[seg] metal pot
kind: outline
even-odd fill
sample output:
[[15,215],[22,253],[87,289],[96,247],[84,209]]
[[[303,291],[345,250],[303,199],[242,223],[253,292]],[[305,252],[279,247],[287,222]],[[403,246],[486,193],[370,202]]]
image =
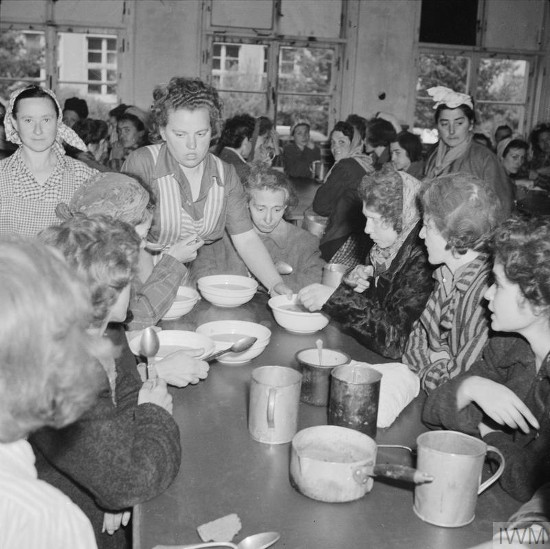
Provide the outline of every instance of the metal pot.
[[372,489],[374,476],[381,476],[418,483],[430,482],[432,478],[410,467],[392,464],[376,465],[377,445],[373,439],[355,430],[337,426],[315,426],[300,431],[293,438],[291,446],[290,473],[290,482],[293,487],[305,496],[324,502],[345,502],[359,499]]

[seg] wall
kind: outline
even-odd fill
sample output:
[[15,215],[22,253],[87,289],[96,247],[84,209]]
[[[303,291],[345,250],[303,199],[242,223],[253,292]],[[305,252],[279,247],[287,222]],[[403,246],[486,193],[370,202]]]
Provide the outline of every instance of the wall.
[[130,18],[134,18],[129,35],[129,50],[125,55],[125,74],[129,77],[124,81],[121,96],[125,102],[135,104],[146,109],[151,105],[153,88],[158,83],[167,82],[171,76],[198,76],[200,68],[201,18],[201,3],[193,0],[137,0],[130,5]]

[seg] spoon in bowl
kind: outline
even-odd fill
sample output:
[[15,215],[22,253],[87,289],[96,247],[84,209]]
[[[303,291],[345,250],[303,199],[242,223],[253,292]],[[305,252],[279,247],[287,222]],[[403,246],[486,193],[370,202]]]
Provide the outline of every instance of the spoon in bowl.
[[201,549],[213,547],[229,547],[235,549],[266,549],[276,543],[280,538],[280,534],[277,532],[265,532],[252,535],[245,538],[239,543],[235,544],[231,542],[210,542],[187,545],[172,546],[158,545],[153,549]]
[[153,363],[151,363],[150,359],[156,356],[160,347],[159,339],[156,331],[152,327],[148,327],[143,331],[140,342],[140,352],[146,359],[146,375],[147,379],[156,379],[157,377],[156,371]]
[[251,347],[257,340],[257,338],[252,336],[246,336],[234,342],[229,348],[223,349],[214,353],[204,360],[210,361],[224,354],[229,352],[238,353],[245,351]]

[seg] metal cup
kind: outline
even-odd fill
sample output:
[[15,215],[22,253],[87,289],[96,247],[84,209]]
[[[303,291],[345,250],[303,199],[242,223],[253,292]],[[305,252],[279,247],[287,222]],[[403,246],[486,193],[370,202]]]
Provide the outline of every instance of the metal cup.
[[366,365],[354,364],[346,364],[335,368],[331,374],[330,398],[328,412],[328,423],[357,430],[373,438],[376,437],[379,396],[382,374]]
[[346,275],[350,268],[346,264],[330,263],[323,266],[322,284],[335,288],[339,286],[342,281],[343,277]]
[[312,171],[314,175],[314,178],[319,181],[323,181],[326,175],[326,166],[322,161],[318,160],[313,162],[312,163]]

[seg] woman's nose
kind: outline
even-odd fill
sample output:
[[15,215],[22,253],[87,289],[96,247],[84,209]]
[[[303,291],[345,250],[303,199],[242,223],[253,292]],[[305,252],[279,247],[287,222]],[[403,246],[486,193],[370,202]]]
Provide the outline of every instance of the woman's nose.
[[191,135],[189,135],[187,139],[187,148],[190,149],[195,149],[196,147],[196,140],[195,136]]
[[37,121],[34,125],[34,133],[38,135],[42,133],[42,126],[41,122]]
[[486,291],[484,295],[485,299],[489,301],[491,301],[494,295],[494,290],[495,286],[493,283]]
[[455,132],[454,124],[450,123],[452,124],[449,124],[449,134],[453,135]]
[[265,219],[266,223],[270,224],[272,220],[272,212],[268,211],[266,211],[265,215]]
[[423,226],[420,231],[419,233],[419,237],[423,239],[425,239],[426,233],[425,227]]

